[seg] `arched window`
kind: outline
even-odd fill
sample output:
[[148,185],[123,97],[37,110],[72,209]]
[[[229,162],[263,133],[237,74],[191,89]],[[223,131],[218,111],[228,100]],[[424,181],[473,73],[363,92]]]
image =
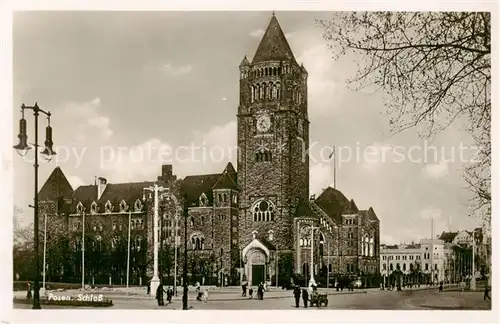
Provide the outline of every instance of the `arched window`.
[[135,207],[135,211],[137,212],[141,211],[143,206],[140,200],[138,199],[137,199],[134,206]]
[[200,250],[201,248],[200,239],[198,238],[196,238],[195,242],[196,242],[195,244],[196,250]]
[[277,99],[278,98],[277,89],[277,85],[275,84],[273,84],[272,89],[272,94],[271,98],[273,99]]
[[224,192],[223,197],[223,202],[227,202],[227,196]]
[[390,267],[390,271],[393,271],[393,265],[391,262],[389,266]]
[[269,241],[273,241],[274,237],[274,232],[273,230],[269,230],[268,233],[268,237]]
[[207,206],[208,200],[206,195],[204,194],[206,193],[202,193],[199,198],[199,205],[200,207],[204,207]]
[[194,217],[190,217],[190,226],[194,226]]
[[256,102],[259,98],[260,92],[260,88],[259,84],[256,84],[254,88],[254,99]]
[[250,88],[251,96],[251,102],[254,102],[254,95],[255,94],[254,90],[255,92],[253,84]]
[[84,209],[83,204],[80,202],[78,203],[76,208],[78,213],[82,213]]
[[385,262],[383,265],[383,269],[385,272],[386,268],[387,268]]
[[94,201],[91,205],[91,213],[93,214],[97,213],[98,209],[97,207],[97,203]]
[[299,245],[300,247],[304,247],[304,239],[301,238],[299,241]]
[[273,204],[269,201],[265,200],[260,200],[256,202],[252,208],[253,212],[253,217],[254,221],[274,221],[275,212],[275,208]]
[[259,100],[260,98],[261,100],[264,99],[264,96],[266,85],[267,84],[263,83],[260,88]]
[[97,251],[101,251],[102,247],[102,240],[101,236],[96,236],[95,241],[95,250]]
[[277,98],[279,101],[281,98],[281,86],[279,82],[276,84]]
[[113,207],[112,203],[108,200],[105,205],[105,212],[107,213],[111,213],[113,211]]
[[222,194],[219,193],[218,196],[218,200],[220,204],[223,200],[222,199]]

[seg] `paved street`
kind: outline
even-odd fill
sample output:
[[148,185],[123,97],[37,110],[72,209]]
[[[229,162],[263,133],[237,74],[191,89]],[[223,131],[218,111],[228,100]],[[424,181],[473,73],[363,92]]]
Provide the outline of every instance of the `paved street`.
[[[491,302],[483,300],[483,292],[470,292],[448,291],[440,293],[435,289],[428,290],[384,291],[374,290],[349,292],[345,291],[341,293],[330,291],[328,309],[333,310],[365,309],[370,310],[437,310],[486,310],[491,309]],[[295,309],[292,291],[275,290],[267,293],[264,300],[241,298],[239,291],[222,291],[211,292],[207,303],[196,301],[194,292],[189,294],[189,307],[193,309],[217,309],[222,310],[245,309],[265,310],[282,309]],[[152,296],[116,294],[108,295],[104,297],[112,299],[114,306],[106,309],[152,309],[173,310],[182,308],[182,300],[180,295],[171,304],[161,307],[157,306],[156,301]],[[14,308],[29,309],[31,305],[15,304]],[[43,306],[48,309],[59,308],[69,308],[58,306]]]

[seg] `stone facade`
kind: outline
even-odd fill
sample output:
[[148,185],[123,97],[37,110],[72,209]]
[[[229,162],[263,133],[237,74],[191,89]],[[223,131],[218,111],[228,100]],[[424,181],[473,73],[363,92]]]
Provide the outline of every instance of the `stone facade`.
[[[318,198],[309,196],[309,131],[307,82],[308,74],[304,67],[297,62],[274,14],[251,62],[245,56],[240,65],[240,99],[237,118],[238,173],[230,162],[221,173],[189,176],[179,180],[173,174],[172,165],[163,165],[157,181],[113,184],[99,177],[93,185],[82,186],[73,190],[58,167],[41,190],[41,197],[65,207],[65,212],[55,210],[52,214],[66,219],[66,233],[76,250],[84,209],[88,236],[101,238],[108,254],[118,258],[115,237],[127,240],[129,216],[133,225],[131,240],[134,250],[132,270],[134,283],[145,283],[152,275],[153,259],[154,195],[143,190],[157,183],[166,189],[159,195],[160,242],[160,273],[170,277],[173,272],[172,260],[177,249],[178,276],[182,273],[184,265],[184,239],[188,249],[188,272],[192,279],[204,283],[229,279],[233,284],[242,279],[254,284],[258,281],[270,281],[278,272],[281,276],[294,274],[310,275],[311,254],[316,275],[354,276],[379,273],[379,221],[373,209],[359,210],[353,200],[349,200],[338,190],[328,187]],[[121,258],[118,267],[96,269],[101,281],[107,276],[112,283],[123,282],[124,265]],[[65,184],[63,190],[55,190],[59,183]],[[311,238],[310,226],[316,228]],[[73,269],[76,277],[79,270]]]

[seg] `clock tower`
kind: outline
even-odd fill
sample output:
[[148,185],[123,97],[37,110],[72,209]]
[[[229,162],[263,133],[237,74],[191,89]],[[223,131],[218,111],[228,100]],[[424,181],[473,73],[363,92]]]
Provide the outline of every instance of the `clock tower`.
[[240,65],[240,98],[237,121],[238,143],[239,152],[237,166],[238,171],[239,203],[240,248],[242,249],[256,239],[269,242],[276,250],[293,251],[293,220],[298,201],[307,201],[309,196],[309,123],[307,109],[307,73],[303,65],[299,65],[296,60],[277,19],[274,14],[251,62],[245,56]]

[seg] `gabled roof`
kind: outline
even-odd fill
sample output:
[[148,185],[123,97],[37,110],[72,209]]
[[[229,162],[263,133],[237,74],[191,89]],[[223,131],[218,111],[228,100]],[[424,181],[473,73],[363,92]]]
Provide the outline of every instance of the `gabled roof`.
[[229,189],[238,190],[237,181],[237,175],[236,171],[231,163],[232,162],[229,162],[223,172],[219,179],[216,182],[212,188],[213,189]]
[[369,220],[375,221],[379,221],[379,220],[375,212],[371,206],[368,210],[368,214]]
[[344,210],[346,209],[350,202],[344,195],[343,193],[335,189],[329,187],[323,191],[323,193],[314,201],[327,215],[338,223],[342,222],[341,216]]
[[94,200],[99,207],[99,212],[104,212],[106,203],[108,200],[113,204],[114,210],[112,211],[119,211],[119,205],[122,200],[126,202],[128,206],[133,206],[137,198],[142,200],[143,194],[143,189],[152,186],[155,182],[150,181],[148,182],[142,182],[120,183],[116,184],[108,183],[100,199],[97,199],[97,185],[88,185],[77,188],[73,196],[74,197],[73,202],[74,208],[80,202],[88,209]]
[[312,209],[309,202],[301,198],[299,198],[298,204],[295,213],[295,217],[307,217],[314,216],[316,215]]
[[288,60],[296,62],[292,51],[280,26],[276,17],[273,15],[261,41],[253,58],[252,64],[260,62],[271,61],[281,61]]
[[453,240],[458,233],[459,232],[442,232],[441,236],[438,238],[444,241],[446,243],[452,243]]
[[40,201],[56,201],[62,198],[71,198],[74,191],[71,185],[64,174],[60,167],[56,167],[52,172],[44,184],[39,192],[39,196],[38,197]]
[[357,214],[359,210],[358,209],[353,199],[351,199],[346,209],[343,213],[344,214]]

